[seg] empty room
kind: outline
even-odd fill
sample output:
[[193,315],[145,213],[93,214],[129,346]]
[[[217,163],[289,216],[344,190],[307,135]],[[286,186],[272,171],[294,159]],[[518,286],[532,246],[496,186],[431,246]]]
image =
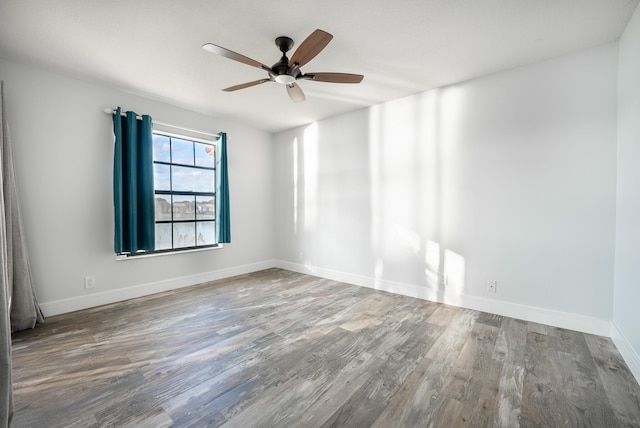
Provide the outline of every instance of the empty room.
[[478,1],[474,0],[322,1],[159,1],[0,0],[0,78],[1,83],[0,326],[0,427],[640,427],[640,19],[639,0]]

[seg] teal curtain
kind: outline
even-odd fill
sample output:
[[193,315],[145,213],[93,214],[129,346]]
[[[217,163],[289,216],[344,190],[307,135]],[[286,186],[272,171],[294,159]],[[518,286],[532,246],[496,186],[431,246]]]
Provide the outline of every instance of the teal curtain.
[[114,248],[116,254],[133,253],[153,250],[155,241],[153,153],[152,130],[152,120],[150,116],[144,114],[140,120],[135,112],[127,112],[123,117],[119,106],[113,116],[115,144],[114,151],[114,213],[115,225]]
[[229,198],[229,185],[227,159],[227,140],[226,133],[221,132],[217,146],[218,154],[216,164],[216,230],[217,243],[231,243],[230,211]]

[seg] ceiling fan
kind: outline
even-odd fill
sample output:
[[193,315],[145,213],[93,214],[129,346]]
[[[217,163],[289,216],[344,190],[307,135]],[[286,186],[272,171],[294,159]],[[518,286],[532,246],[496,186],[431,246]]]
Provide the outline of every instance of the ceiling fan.
[[220,46],[208,42],[201,47],[208,51],[242,63],[262,69],[268,73],[269,77],[233,86],[223,89],[223,91],[230,92],[269,82],[276,82],[285,85],[289,96],[295,102],[305,101],[305,96],[301,88],[296,84],[296,80],[311,80],[320,82],[343,83],[360,83],[365,76],[358,74],[328,72],[310,73],[302,73],[300,68],[309,62],[324,49],[334,36],[320,29],[316,30],[304,40],[289,59],[286,54],[293,46],[294,42],[291,38],[285,36],[277,37],[274,42],[282,53],[281,59],[271,67],[265,65],[257,61]]

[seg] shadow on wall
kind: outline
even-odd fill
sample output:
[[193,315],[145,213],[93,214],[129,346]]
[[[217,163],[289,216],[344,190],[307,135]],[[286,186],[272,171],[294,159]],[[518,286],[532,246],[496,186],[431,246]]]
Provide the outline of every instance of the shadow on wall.
[[462,253],[442,244],[450,241],[449,218],[456,215],[455,201],[447,191],[456,185],[452,153],[457,150],[456,127],[461,105],[461,93],[453,86],[406,98],[307,126],[291,140],[293,190],[290,201],[294,243],[297,253],[291,256],[311,270],[318,267],[375,278],[375,287],[392,291],[394,283],[420,286],[419,297],[446,302],[446,294],[465,294],[465,260]]

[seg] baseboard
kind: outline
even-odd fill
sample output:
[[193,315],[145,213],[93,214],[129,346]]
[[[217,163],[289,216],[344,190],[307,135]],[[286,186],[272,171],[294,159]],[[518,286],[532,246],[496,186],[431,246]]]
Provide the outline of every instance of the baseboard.
[[45,316],[51,316],[122,301],[199,284],[206,282],[217,280],[254,272],[275,267],[275,261],[267,261],[244,265],[175,278],[118,289],[53,301],[40,303],[41,308]]
[[611,337],[630,370],[638,383],[640,383],[640,357],[634,349],[630,342],[626,338],[615,322],[611,322]]
[[[48,316],[71,312],[162,292],[267,269],[275,267],[384,291],[451,305],[515,318],[608,337],[612,335],[612,326],[610,322],[592,317],[503,301],[467,295],[442,294],[435,290],[413,284],[404,283],[385,280],[328,269],[321,268],[280,260],[260,262],[180,277],[82,296],[40,303],[43,313]],[[637,356],[628,345],[626,353],[635,356],[637,362]],[[640,363],[635,363],[636,373],[640,372]],[[620,333],[617,337],[624,337]]]
[[403,295],[451,305],[495,314],[587,333],[609,337],[611,333],[611,325],[610,321],[578,314],[564,312],[526,305],[468,295],[452,294],[443,293],[423,286],[386,280],[300,264],[281,260],[275,260],[275,267],[338,281]]

